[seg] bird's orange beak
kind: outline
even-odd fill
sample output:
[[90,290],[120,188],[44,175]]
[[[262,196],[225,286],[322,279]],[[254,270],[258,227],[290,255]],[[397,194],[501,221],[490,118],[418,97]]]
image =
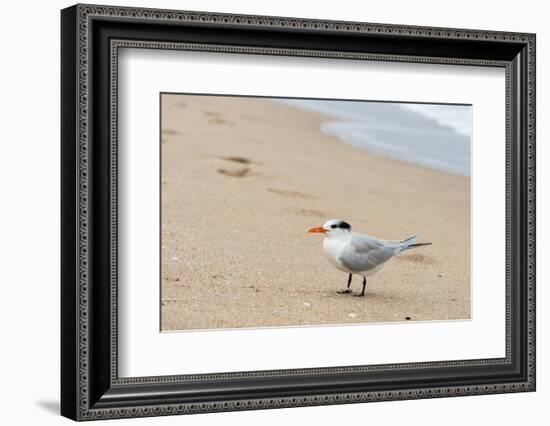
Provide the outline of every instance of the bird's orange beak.
[[322,226],[319,226],[315,227],[309,228],[307,232],[310,233],[325,233],[326,231]]

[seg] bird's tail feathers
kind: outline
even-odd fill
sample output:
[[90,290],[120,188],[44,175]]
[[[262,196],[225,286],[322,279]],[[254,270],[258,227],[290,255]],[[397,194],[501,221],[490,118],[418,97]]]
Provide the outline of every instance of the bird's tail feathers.
[[408,246],[403,249],[402,251],[419,247],[432,245],[432,243],[430,242],[426,242],[424,243],[415,243]]
[[414,248],[430,245],[432,244],[431,242],[421,243],[415,243],[419,236],[415,235],[402,240],[403,246],[404,247],[400,250],[403,251],[408,250]]

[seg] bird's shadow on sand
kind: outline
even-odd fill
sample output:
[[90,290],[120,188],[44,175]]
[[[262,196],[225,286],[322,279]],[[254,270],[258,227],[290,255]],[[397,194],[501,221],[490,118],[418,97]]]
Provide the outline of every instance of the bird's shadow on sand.
[[36,401],[36,405],[38,406],[49,413],[49,414],[58,415],[60,414],[60,408],[59,401],[55,400],[42,400],[40,401]]
[[325,293],[324,296],[335,300],[340,300],[351,299],[355,302],[359,302],[362,301],[366,303],[370,300],[384,299],[384,300],[388,299],[388,295],[382,295],[378,293],[366,291],[364,296],[358,297],[360,293],[360,289],[351,293],[340,294],[335,291],[332,293]]
[[396,260],[410,262],[415,263],[430,264],[434,264],[436,263],[435,259],[427,255],[418,253],[413,253],[409,254],[402,254],[396,257]]

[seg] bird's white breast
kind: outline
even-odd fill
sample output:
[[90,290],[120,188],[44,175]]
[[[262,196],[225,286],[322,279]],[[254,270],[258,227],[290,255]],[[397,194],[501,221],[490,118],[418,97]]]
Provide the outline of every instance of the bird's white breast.
[[323,242],[323,249],[326,256],[329,261],[335,268],[344,272],[351,273],[347,268],[343,266],[339,259],[348,242],[348,238],[344,236],[342,237],[326,237]]

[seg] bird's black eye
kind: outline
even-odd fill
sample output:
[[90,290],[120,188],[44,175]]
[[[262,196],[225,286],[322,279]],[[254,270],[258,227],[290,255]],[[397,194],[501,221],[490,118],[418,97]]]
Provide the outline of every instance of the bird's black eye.
[[333,229],[337,228],[337,226],[338,225],[334,224],[332,225],[331,226],[332,230]]

